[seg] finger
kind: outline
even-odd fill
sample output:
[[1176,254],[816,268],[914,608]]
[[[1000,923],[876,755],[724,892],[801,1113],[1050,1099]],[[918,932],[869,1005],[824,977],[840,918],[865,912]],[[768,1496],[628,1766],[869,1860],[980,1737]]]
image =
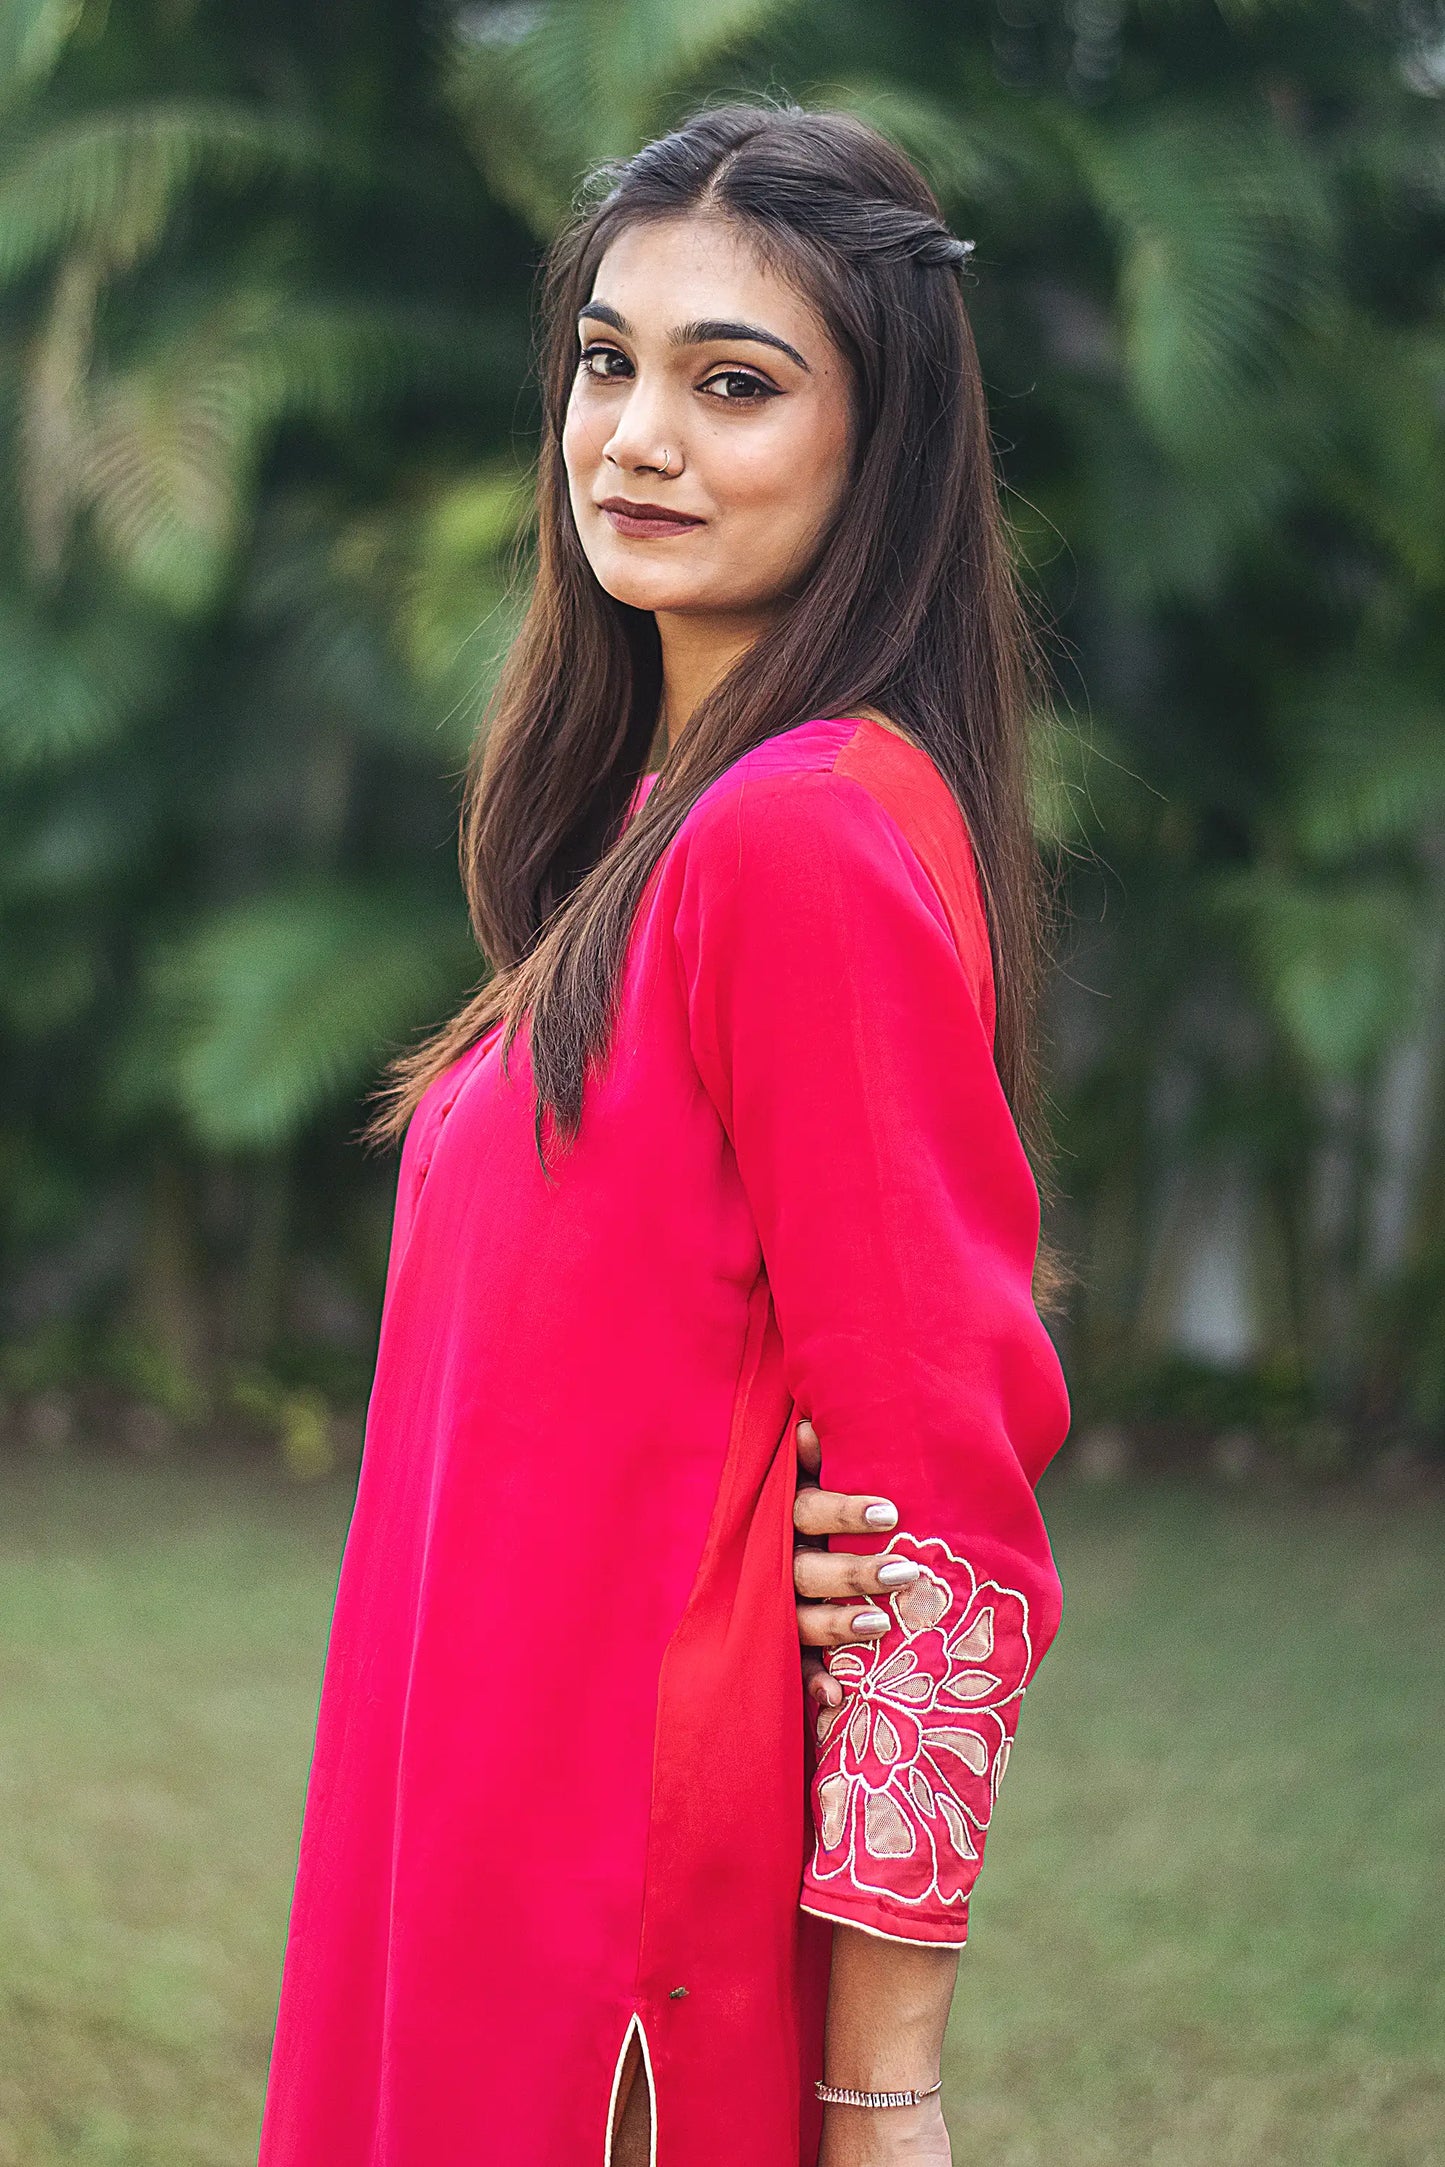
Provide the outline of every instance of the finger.
[[870,1605],[859,1607],[849,1604],[803,1602],[797,1605],[799,1636],[804,1648],[834,1648],[860,1641],[874,1641],[887,1631],[892,1622],[887,1613]]
[[804,1650],[802,1660],[805,1692],[822,1710],[834,1709],[842,1705],[843,1691],[841,1683],[833,1677],[818,1653],[812,1650]]
[[821,1443],[814,1425],[804,1416],[795,1427],[795,1435],[800,1477],[816,1483],[821,1467]]
[[840,1493],[814,1487],[799,1489],[794,1506],[794,1522],[797,1533],[812,1537],[824,1537],[834,1534],[876,1534],[886,1532],[897,1526],[897,1508],[888,1499]]
[[867,1598],[877,1594],[888,1594],[917,1580],[920,1569],[916,1562],[883,1554],[859,1555],[802,1548],[794,1552],[794,1587],[799,1598],[838,1602],[851,1597]]

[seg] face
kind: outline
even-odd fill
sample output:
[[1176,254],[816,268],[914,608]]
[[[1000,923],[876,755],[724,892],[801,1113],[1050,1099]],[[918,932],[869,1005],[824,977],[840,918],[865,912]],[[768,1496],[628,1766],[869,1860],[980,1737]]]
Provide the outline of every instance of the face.
[[660,613],[708,613],[767,621],[806,572],[846,485],[851,435],[847,366],[812,307],[756,255],[743,232],[718,217],[686,217],[637,223],[607,247],[578,324],[579,359],[562,438],[573,513],[587,559],[603,589],[625,604]]

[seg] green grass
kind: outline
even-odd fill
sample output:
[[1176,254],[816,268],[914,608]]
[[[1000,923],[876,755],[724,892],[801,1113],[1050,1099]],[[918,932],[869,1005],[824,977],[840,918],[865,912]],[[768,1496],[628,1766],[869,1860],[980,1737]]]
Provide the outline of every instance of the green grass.
[[[1068,1595],[1064,1633],[1030,1694],[963,1961],[947,2078],[957,2161],[1028,2167],[1430,2167],[1445,2162],[1445,1890],[1445,1639],[1438,1619],[1445,1510],[1336,1495],[1228,1497],[1178,1486],[1131,1493],[1059,1488],[1045,1500]],[[297,1489],[238,1462],[205,1466],[7,1461],[0,1473],[0,2167],[250,2167],[255,2141],[322,1652],[349,1497],[344,1483]]]

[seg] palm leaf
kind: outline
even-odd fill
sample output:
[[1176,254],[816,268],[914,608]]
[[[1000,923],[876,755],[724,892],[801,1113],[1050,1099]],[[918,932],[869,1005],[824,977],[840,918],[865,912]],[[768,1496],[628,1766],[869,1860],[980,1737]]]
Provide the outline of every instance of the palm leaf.
[[817,103],[853,112],[891,138],[917,162],[945,204],[1008,205],[1014,214],[1021,195],[1033,200],[1065,197],[1073,183],[1072,162],[1043,116],[1011,107],[943,101],[909,85],[875,77],[837,77],[818,86]]
[[324,1107],[343,1101],[374,1073],[386,1051],[458,999],[479,966],[460,900],[440,904],[411,891],[338,884],[271,893],[218,913],[157,954],[151,969],[152,1010],[146,1026],[147,1050],[169,1049],[162,1068],[170,1091],[197,1139],[212,1149],[265,1148],[294,1133]]
[[1321,484],[1352,520],[1358,520],[1422,588],[1445,588],[1445,430],[1441,421],[1445,398],[1445,334],[1436,324],[1404,327],[1373,321],[1357,309],[1341,313],[1330,353],[1325,358],[1318,401],[1331,455],[1321,466]]
[[1297,472],[1278,434],[1260,413],[1238,415],[1228,448],[1208,467],[1178,463],[1147,432],[1136,409],[1108,386],[1079,379],[1063,383],[1054,394],[1058,411],[1072,429],[1075,446],[1074,485],[1066,502],[1056,507],[1055,518],[1087,560],[1111,605],[1131,618],[1183,603],[1200,609],[1215,606],[1247,548],[1268,545],[1275,525],[1297,485]]
[[72,618],[38,608],[30,598],[0,591],[0,771],[24,771],[72,759],[114,739],[169,688],[176,649],[170,631],[122,596],[107,603],[89,598]]
[[543,237],[567,214],[583,176],[600,162],[629,155],[664,121],[669,96],[687,87],[796,4],[796,0],[712,0],[704,8],[689,0],[542,0],[542,5],[473,10],[454,56],[450,92],[492,189]]
[[1357,1076],[1377,1060],[1411,1022],[1415,1008],[1418,915],[1408,891],[1399,883],[1359,880],[1328,883],[1294,877],[1281,870],[1261,867],[1217,877],[1214,895],[1225,917],[1239,925],[1261,989],[1286,1037],[1310,1070],[1325,1080]]
[[1291,826],[1308,852],[1326,864],[1366,849],[1408,841],[1445,822],[1445,696],[1436,673],[1408,674],[1397,661],[1363,657],[1302,678],[1282,705],[1281,718],[1297,749],[1299,776],[1291,801]]
[[433,689],[444,702],[458,741],[470,737],[471,717],[515,631],[522,599],[520,582],[513,583],[510,558],[531,512],[531,496],[514,464],[501,463],[455,480],[436,492],[414,522],[396,609],[401,646],[418,681]]
[[81,11],[79,0],[6,0],[0,11],[0,109],[30,95],[52,70],[78,22]]
[[146,350],[131,366],[93,389],[93,420],[78,485],[93,511],[97,533],[134,585],[172,609],[191,613],[208,605],[229,568],[249,505],[256,461],[270,433],[285,420],[352,420],[415,390],[462,390],[474,384],[489,352],[489,326],[459,312],[343,300],[303,300],[284,292],[242,288],[211,301],[188,321],[164,320],[154,324]]
[[80,245],[98,250],[113,265],[130,264],[154,245],[179,202],[202,175],[236,186],[278,177],[327,176],[371,185],[372,168],[330,133],[279,109],[216,100],[142,103],[34,125],[11,141],[0,167],[0,281],[12,282],[61,249]]
[[1187,110],[1162,114],[1126,129],[1074,131],[1084,170],[1121,243],[1120,293],[1126,355],[1141,412],[1166,447],[1189,458],[1218,454],[1222,438],[1252,399],[1274,389],[1287,377],[1300,332],[1321,322],[1332,295],[1333,220],[1322,174],[1307,149],[1270,123]]

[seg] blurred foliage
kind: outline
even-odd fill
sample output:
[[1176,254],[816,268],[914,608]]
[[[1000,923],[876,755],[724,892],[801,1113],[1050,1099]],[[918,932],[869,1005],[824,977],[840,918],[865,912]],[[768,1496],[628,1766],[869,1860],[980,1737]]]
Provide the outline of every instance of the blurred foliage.
[[447,1011],[477,975],[452,855],[456,786],[477,710],[518,608],[509,566],[527,502],[529,287],[539,250],[590,162],[626,151],[706,97],[741,89],[849,105],[887,128],[929,172],[957,229],[977,240],[971,303],[1022,562],[1054,633],[1060,697],[1040,736],[1038,819],[1066,910],[1049,1054],[1060,1151],[1057,1233],[1081,1270],[1064,1350],[1081,1415],[1347,1425],[1358,1439],[1438,1438],[1445,1425],[1445,326],[1445,13],[1438,0],[992,0],[507,0],[466,6],[198,0],[6,0],[0,15],[0,1157],[11,1390],[118,1379],[176,1419],[263,1408],[295,1467],[327,1464],[316,1394],[362,1389],[384,1255],[392,1175],[353,1148],[360,1092],[389,1049]]

